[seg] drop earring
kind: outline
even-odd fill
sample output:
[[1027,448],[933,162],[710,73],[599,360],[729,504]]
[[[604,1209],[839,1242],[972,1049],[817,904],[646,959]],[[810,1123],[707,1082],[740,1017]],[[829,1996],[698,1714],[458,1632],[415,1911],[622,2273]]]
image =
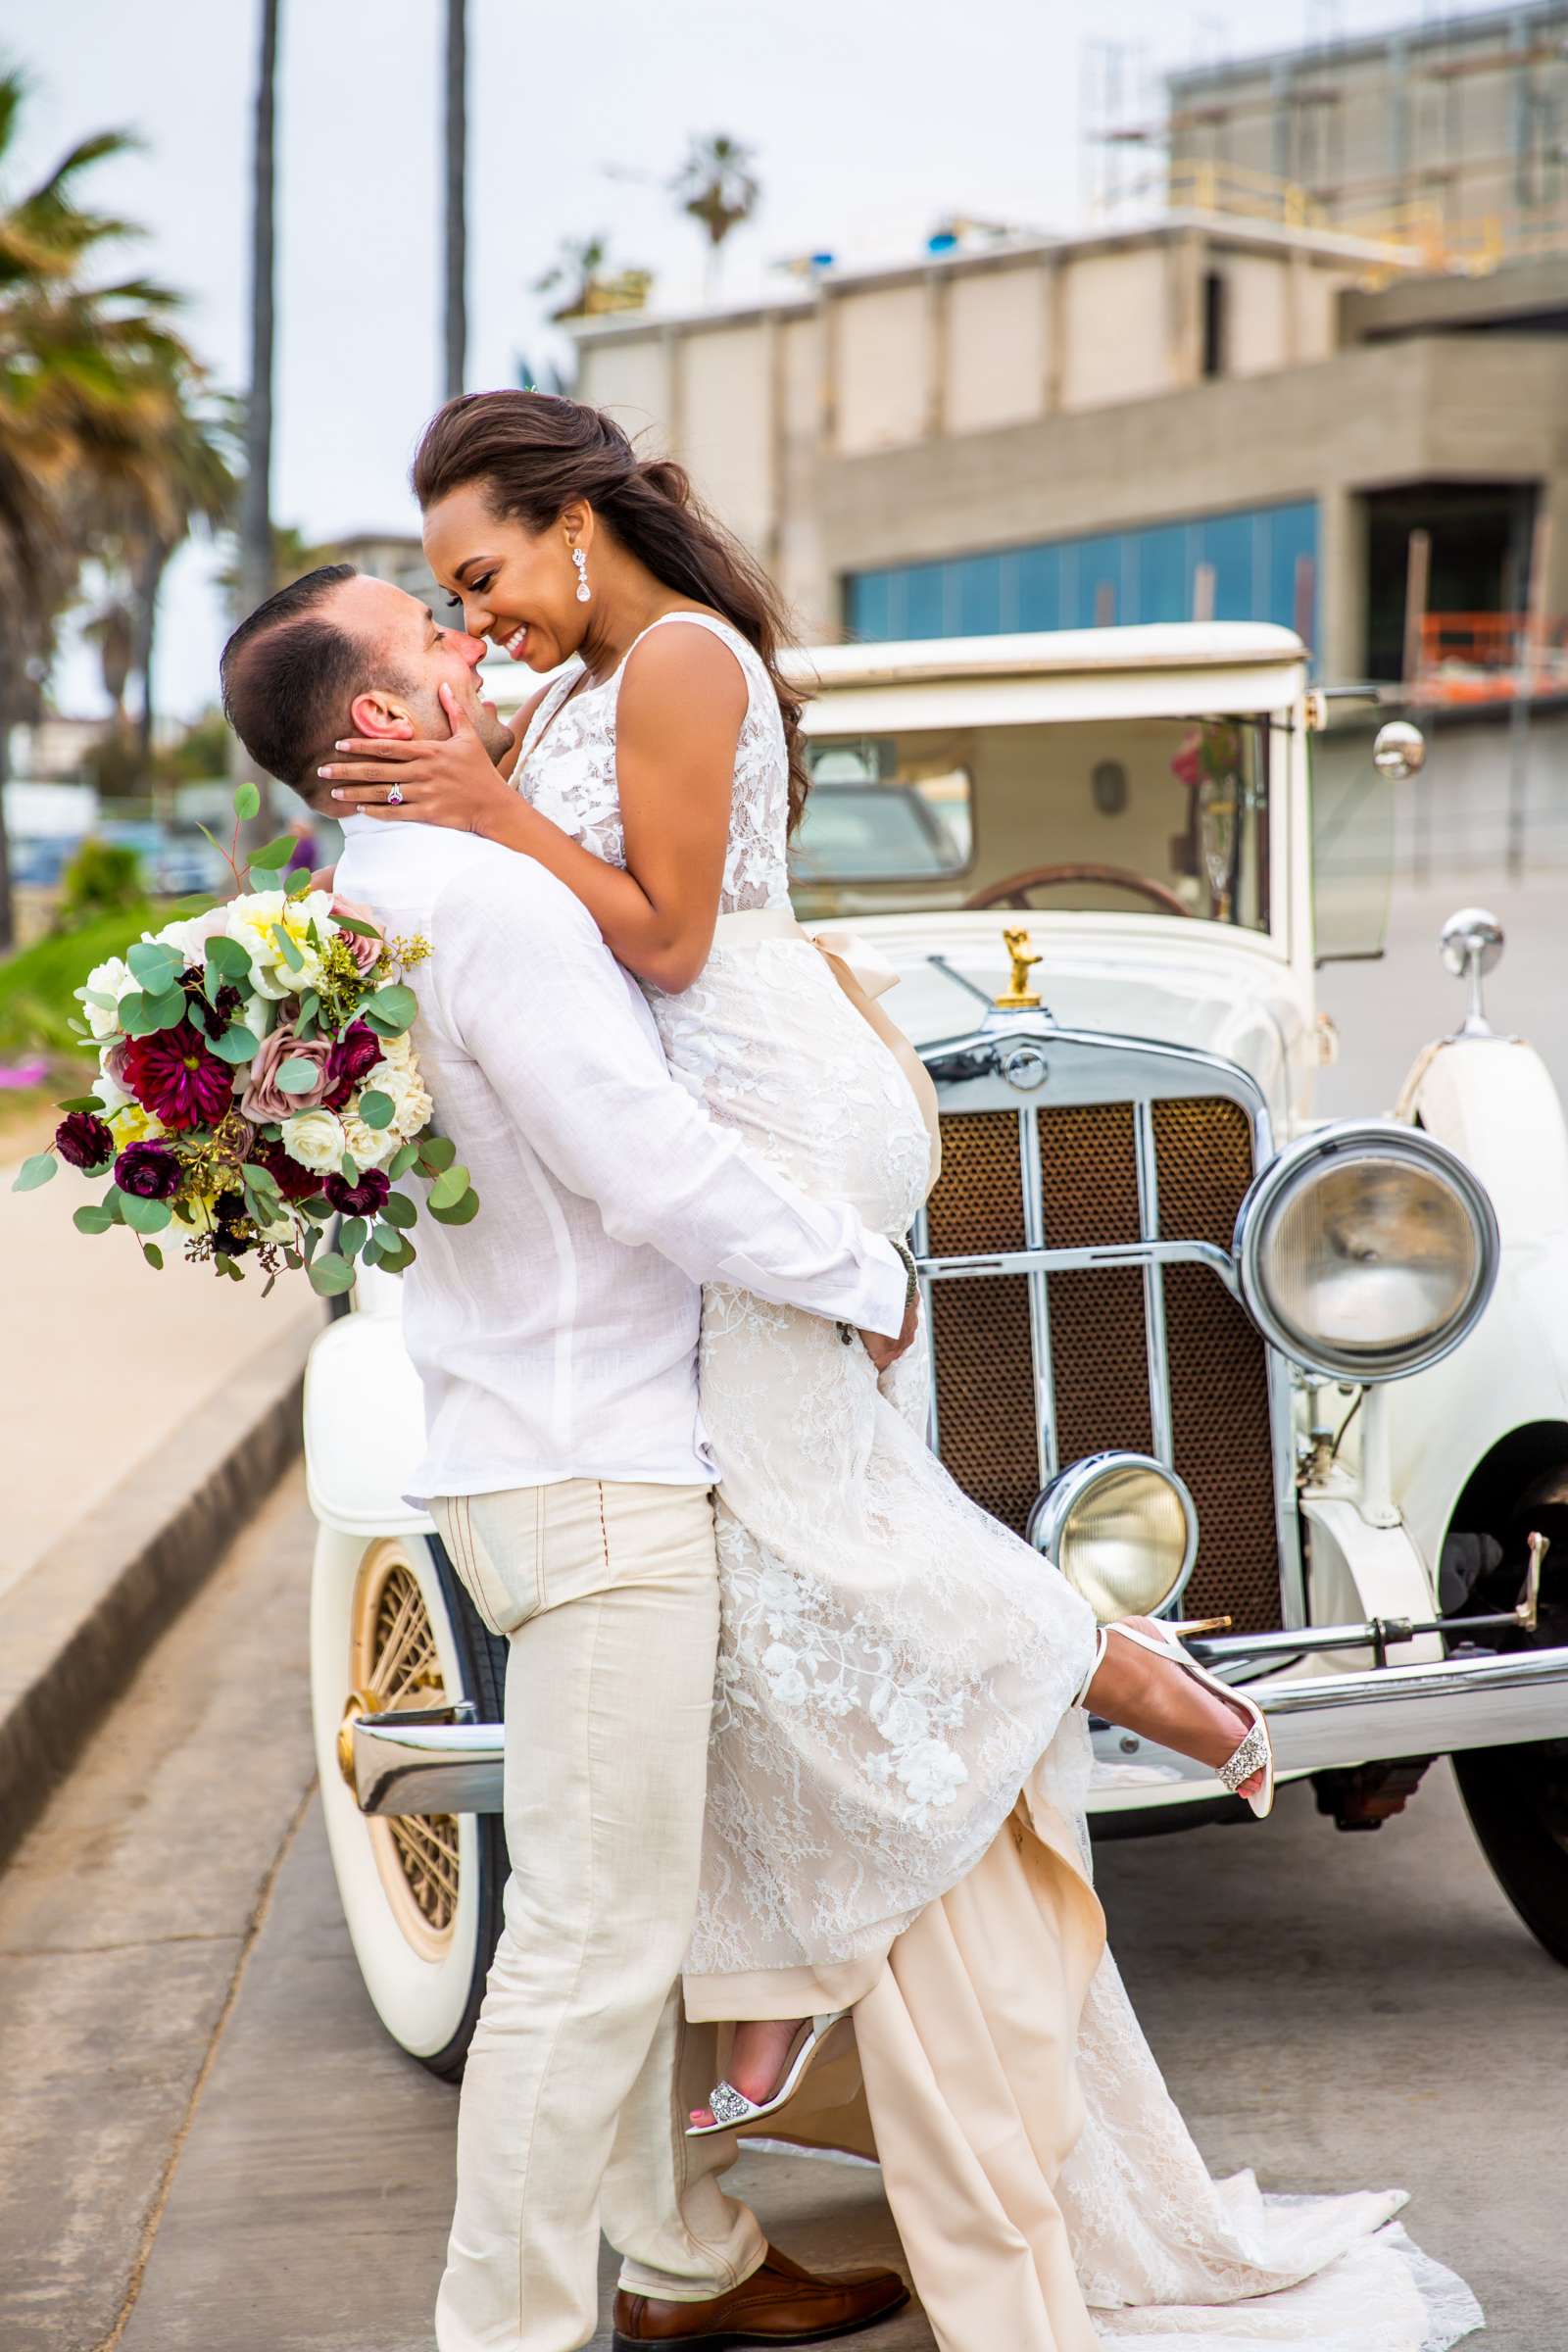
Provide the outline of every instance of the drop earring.
[[575,591],[576,602],[583,603],[590,601],[591,593],[586,571],[586,557],[580,547],[575,546],[571,547],[571,559],[577,573],[577,581]]

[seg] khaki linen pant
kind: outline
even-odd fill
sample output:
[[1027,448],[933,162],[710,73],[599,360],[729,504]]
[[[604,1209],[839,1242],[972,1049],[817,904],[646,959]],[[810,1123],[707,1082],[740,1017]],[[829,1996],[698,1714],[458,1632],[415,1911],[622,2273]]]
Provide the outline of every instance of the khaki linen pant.
[[676,1981],[696,1913],[719,1597],[710,1493],[703,1487],[575,1481],[435,1502],[431,1509],[455,1567],[490,1629],[509,1638],[504,1818],[511,1861],[501,1936],[464,2078],[459,2120],[457,2204],[435,2319],[439,2352],[574,2352],[596,2332],[599,2226],[623,2257],[622,2284],[677,2301],[723,2293],[760,2264],[766,2245],[756,2219],[717,2185],[734,2143],[684,2139],[685,2113],[707,2095],[712,2035],[685,2026]]

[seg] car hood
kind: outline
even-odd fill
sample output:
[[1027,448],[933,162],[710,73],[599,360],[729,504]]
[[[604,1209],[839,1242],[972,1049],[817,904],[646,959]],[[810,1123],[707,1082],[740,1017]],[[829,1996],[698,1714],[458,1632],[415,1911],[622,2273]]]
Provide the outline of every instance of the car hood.
[[[1281,1130],[1308,1114],[1311,1077],[1318,1058],[1313,1010],[1291,967],[1256,952],[1206,939],[1186,944],[1177,956],[1163,936],[1156,945],[1126,936],[1072,941],[1034,926],[1034,944],[1041,956],[1031,983],[1042,999],[1041,1023],[1072,1030],[1147,1040],[1215,1054],[1242,1067],[1258,1084]],[[987,1011],[974,991],[991,1000],[1008,985],[1008,959],[997,927],[933,939],[928,925],[920,933],[863,926],[860,934],[872,950],[900,972],[900,983],[884,999],[889,1014],[922,1051],[981,1026]]]

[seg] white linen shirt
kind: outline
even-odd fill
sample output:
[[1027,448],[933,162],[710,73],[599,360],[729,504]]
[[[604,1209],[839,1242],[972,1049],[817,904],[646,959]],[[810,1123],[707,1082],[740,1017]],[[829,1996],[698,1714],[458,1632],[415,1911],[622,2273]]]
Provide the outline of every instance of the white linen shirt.
[[906,1274],[895,1251],[847,1206],[812,1201],[746,1151],[671,1077],[642,992],[612,958],[586,907],[536,860],[467,833],[408,822],[349,817],[335,883],[340,897],[371,908],[391,935],[425,937],[434,952],[407,975],[420,1005],[412,1036],[441,1133],[450,1137],[480,1200],[476,1217],[456,1227],[422,1214],[411,1236],[418,1255],[404,1278],[404,1338],[423,1387],[428,1450],[412,1481],[411,1502],[578,1479],[709,1484],[718,1475],[699,1418],[696,1355],[702,1282],[730,1281],[766,1298],[891,1336],[902,1325]]

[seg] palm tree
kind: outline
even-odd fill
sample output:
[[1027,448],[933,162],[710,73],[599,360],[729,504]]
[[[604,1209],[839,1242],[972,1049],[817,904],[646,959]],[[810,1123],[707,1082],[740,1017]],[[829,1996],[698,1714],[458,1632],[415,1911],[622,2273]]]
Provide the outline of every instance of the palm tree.
[[[274,156],[280,0],[260,0],[258,64],[253,115],[251,253],[250,366],[245,409],[244,470],[240,516],[240,613],[249,612],[271,592],[273,582],[270,503],[275,310],[274,279],[275,256]],[[254,781],[259,798],[258,832],[269,830],[270,782],[250,761],[236,736],[233,755],[235,778]]]
[[[167,289],[135,276],[100,285],[85,281],[98,249],[134,233],[125,221],[87,210],[79,200],[80,181],[93,166],[127,149],[125,136],[111,131],[76,143],[36,187],[0,208],[0,787],[4,782],[9,729],[46,676],[56,626],[84,558],[107,549],[130,501],[154,497],[184,388],[199,376],[197,364],[170,322],[177,299]],[[14,145],[26,93],[21,74],[0,74],[0,173]],[[11,942],[9,868],[0,817],[0,949]]]
[[444,397],[451,399],[463,390],[466,365],[466,0],[447,0],[445,102],[445,249]]
[[760,183],[752,169],[756,151],[721,133],[693,138],[686,160],[669,184],[683,211],[702,224],[708,240],[707,284],[710,296],[717,286],[722,247],[732,231],[752,217],[760,195]]

